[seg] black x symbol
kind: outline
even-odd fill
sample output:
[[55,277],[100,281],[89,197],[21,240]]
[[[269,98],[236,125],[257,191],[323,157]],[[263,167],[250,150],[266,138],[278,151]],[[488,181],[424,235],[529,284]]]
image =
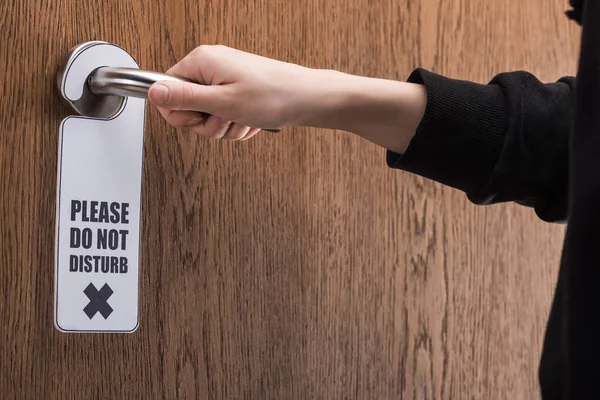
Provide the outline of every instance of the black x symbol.
[[107,285],[109,284],[104,284],[99,292],[91,282],[86,288],[84,292],[90,301],[87,305],[83,310],[91,320],[98,311],[106,320],[113,311],[112,307],[107,303],[108,298],[113,294],[113,290]]

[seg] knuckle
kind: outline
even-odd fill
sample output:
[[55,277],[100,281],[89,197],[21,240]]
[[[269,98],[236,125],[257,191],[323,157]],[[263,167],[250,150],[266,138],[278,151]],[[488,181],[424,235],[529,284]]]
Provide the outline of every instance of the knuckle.
[[205,136],[212,139],[222,139],[225,133],[221,130],[217,129],[207,133]]
[[171,93],[171,97],[169,103],[170,107],[174,109],[178,109],[187,108],[192,105],[193,105],[195,97],[193,87],[190,85],[182,83],[177,83],[170,86]]
[[191,54],[192,55],[200,59],[207,59],[212,58],[216,55],[215,54],[221,51],[221,45],[201,45],[196,48],[195,48]]
[[181,84],[182,90],[182,97],[183,105],[191,105],[194,103],[195,97],[195,92],[192,86],[188,84],[182,84],[184,83]]
[[230,135],[230,140],[236,141],[241,139],[245,137],[247,135],[248,131],[249,130],[245,127],[243,127],[238,130]]
[[242,134],[236,134],[238,135],[233,135],[227,139],[231,140],[229,141],[239,141],[244,138],[244,135]]
[[192,51],[192,54],[200,56],[205,54],[210,51],[211,46],[209,45],[201,45],[197,47]]
[[244,114],[246,106],[243,104],[247,103],[243,95],[232,85],[227,85],[220,90],[219,97],[219,101],[214,105],[217,107],[216,112],[226,115],[230,120],[234,121],[240,119]]
[[231,124],[228,128],[223,138],[229,141],[237,141],[243,138],[248,132],[248,128],[245,126],[235,124]]

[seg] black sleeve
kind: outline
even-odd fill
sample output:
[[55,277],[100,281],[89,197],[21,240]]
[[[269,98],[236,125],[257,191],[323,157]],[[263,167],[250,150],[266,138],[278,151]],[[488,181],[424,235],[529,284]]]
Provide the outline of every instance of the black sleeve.
[[463,191],[473,203],[483,205],[511,201],[534,208],[540,219],[551,222],[565,222],[567,215],[568,167],[568,147],[574,85],[574,78],[566,77],[554,83],[544,84],[529,73],[520,71],[498,74],[487,85],[452,79],[418,68],[410,76],[408,81],[425,85],[428,99],[425,114],[406,152],[402,155],[387,151],[387,162],[390,167],[408,171]]
[[582,15],[584,4],[584,0],[570,0],[570,4],[572,7],[572,9],[567,11],[566,13],[569,18],[576,21],[580,25],[582,21]]

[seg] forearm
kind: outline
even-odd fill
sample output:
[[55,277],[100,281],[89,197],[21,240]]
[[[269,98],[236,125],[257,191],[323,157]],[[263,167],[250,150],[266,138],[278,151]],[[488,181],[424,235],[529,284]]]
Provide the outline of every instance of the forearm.
[[342,130],[351,132],[394,152],[403,153],[410,142],[424,114],[427,100],[426,91],[422,85],[404,82],[356,76],[328,70],[314,70],[314,80],[307,86],[306,93],[300,93],[302,99],[294,112],[294,124],[299,125]]

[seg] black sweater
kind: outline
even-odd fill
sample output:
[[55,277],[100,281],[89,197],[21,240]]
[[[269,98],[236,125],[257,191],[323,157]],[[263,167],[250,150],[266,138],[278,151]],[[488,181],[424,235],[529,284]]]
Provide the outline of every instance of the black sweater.
[[582,25],[582,38],[578,73],[576,77],[565,77],[554,83],[544,84],[527,72],[502,73],[486,85],[450,79],[421,69],[414,70],[407,81],[425,84],[428,98],[425,114],[406,152],[401,155],[387,151],[388,166],[412,172],[464,191],[470,200],[478,205],[512,201],[533,208],[541,219],[551,222],[568,222],[556,291],[547,327],[539,373],[543,399],[600,399],[600,322],[600,225],[600,2],[596,0],[570,0],[573,9],[566,14]]

